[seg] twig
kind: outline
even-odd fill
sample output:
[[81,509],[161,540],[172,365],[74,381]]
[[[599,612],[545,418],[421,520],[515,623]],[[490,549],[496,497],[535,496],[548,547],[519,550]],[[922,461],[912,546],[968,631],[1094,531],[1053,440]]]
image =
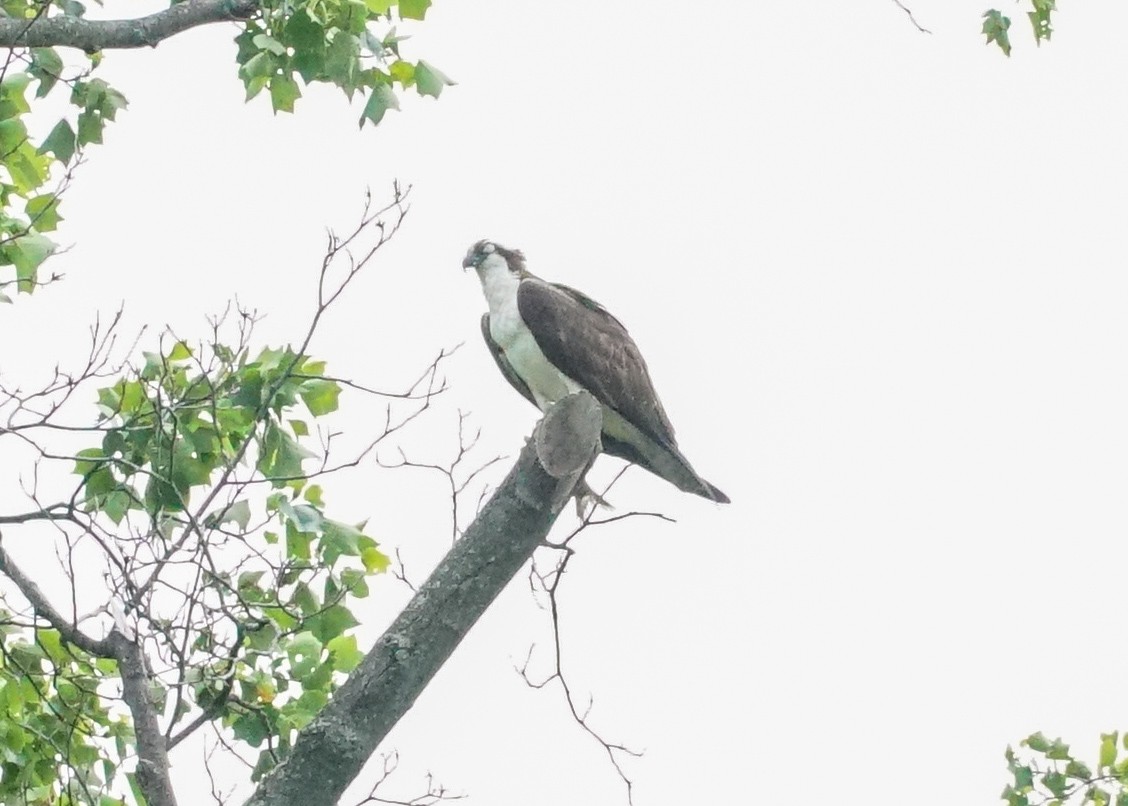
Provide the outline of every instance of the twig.
[[911,9],[907,7],[899,0],[892,0],[895,5],[899,8],[907,15],[911,22],[918,31],[927,34],[931,34],[932,31],[923,27],[916,19]]
[[53,606],[37,585],[13,562],[1,544],[0,546],[0,571],[12,581],[31,605],[35,612],[57,630],[65,640],[86,652],[97,657],[112,658],[114,655],[108,642],[90,637],[76,627],[73,623],[62,616]]
[[[557,594],[565,572],[576,552],[570,545],[575,538],[588,527],[607,524],[635,517],[653,517],[668,522],[675,522],[672,518],[657,512],[631,512],[596,520],[592,520],[597,508],[593,507],[581,520],[579,526],[558,543],[545,543],[545,546],[559,551],[553,568],[545,573],[538,572],[535,558],[529,574],[529,584],[534,593],[541,592],[547,596],[553,631],[553,665],[551,673],[541,681],[535,681],[528,675],[535,645],[530,647],[523,665],[515,668],[530,688],[541,689],[553,681],[558,681],[564,693],[569,711],[574,721],[602,747],[608,759],[625,786],[628,804],[633,804],[633,781],[627,774],[620,760],[620,755],[638,757],[643,754],[619,743],[609,741],[587,722],[594,700],[589,696],[587,704],[582,710],[578,707],[573,690],[563,669],[560,624],[560,612]],[[618,473],[596,498],[602,500],[630,466],[628,465]]]

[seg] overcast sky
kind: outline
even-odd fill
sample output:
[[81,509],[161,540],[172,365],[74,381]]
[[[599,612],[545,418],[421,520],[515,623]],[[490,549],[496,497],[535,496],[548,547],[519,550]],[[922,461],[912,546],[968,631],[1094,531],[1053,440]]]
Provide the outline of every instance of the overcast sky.
[[[294,116],[272,117],[265,97],[245,106],[227,26],[185,34],[150,52],[109,54],[103,72],[132,102],[81,171],[65,203],[66,281],[3,311],[7,375],[73,356],[91,317],[125,302],[128,319],[202,336],[205,318],[235,296],[267,313],[262,340],[295,338],[309,311],[326,225],[344,230],[358,214],[366,186],[380,199],[395,177],[414,186],[412,211],[401,234],[331,319],[313,348],[338,374],[387,387],[415,375],[441,348],[467,342],[446,367],[453,391],[403,448],[424,459],[452,448],[458,408],[483,429],[480,456],[516,455],[538,415],[496,372],[477,334],[484,303],[476,277],[459,269],[467,245],[485,236],[526,251],[532,272],[585,290],[621,318],[641,346],[687,457],[734,501],[726,508],[686,495],[636,469],[613,492],[619,511],[661,509],[679,522],[629,521],[585,534],[562,593],[565,663],[576,687],[594,696],[593,725],[647,755],[629,765],[639,806],[760,802],[993,803],[1005,783],[1004,748],[1040,728],[1095,756],[1100,732],[1128,726],[1121,678],[1128,459],[1128,268],[1125,264],[1128,8],[1111,0],[1063,5],[1052,45],[1035,48],[1017,4],[1012,59],[984,46],[977,28],[986,0],[920,0],[911,4],[932,35],[919,34],[892,2],[682,2],[623,0],[594,4],[439,0],[405,47],[459,81],[438,100],[410,98],[377,129],[356,130],[357,111],[331,91],[309,90]],[[570,720],[557,690],[529,691],[512,669],[532,643],[549,639],[547,623],[519,579],[495,604],[386,743],[403,754],[402,793],[418,794],[422,770],[489,806],[625,803],[621,786],[598,748]],[[402,547],[411,572],[421,577],[445,545],[445,502],[438,480],[368,466],[328,487],[327,498],[344,519],[369,518],[386,547]],[[374,586],[365,629],[376,631],[405,597],[391,579]],[[200,785],[198,747],[174,756],[176,781],[186,794]],[[359,398],[340,421],[358,430],[373,413]],[[594,473],[606,480],[619,464],[604,458]]]

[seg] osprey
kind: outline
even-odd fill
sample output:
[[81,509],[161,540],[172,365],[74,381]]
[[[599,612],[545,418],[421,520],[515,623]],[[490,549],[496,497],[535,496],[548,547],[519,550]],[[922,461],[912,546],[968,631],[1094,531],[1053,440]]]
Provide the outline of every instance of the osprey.
[[527,271],[524,254],[483,239],[472,246],[463,261],[463,268],[473,267],[479,276],[490,311],[481,318],[481,330],[493,358],[509,383],[543,412],[569,394],[583,389],[593,395],[603,410],[602,443],[604,452],[633,462],[684,490],[718,502],[729,503],[729,497],[699,476],[677,447],[674,431],[653,386],[644,359],[623,325],[594,300],[569,286],[544,281]]

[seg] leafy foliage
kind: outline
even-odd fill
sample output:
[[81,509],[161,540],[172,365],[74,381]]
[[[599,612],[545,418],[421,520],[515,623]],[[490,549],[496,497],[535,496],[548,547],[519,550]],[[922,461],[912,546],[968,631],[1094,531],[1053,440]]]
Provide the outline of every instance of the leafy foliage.
[[274,112],[292,112],[301,94],[298,78],[305,85],[324,82],[340,88],[350,100],[357,94],[368,96],[359,122],[362,128],[367,121],[377,125],[389,109],[399,109],[395,88],[415,88],[419,94],[438,98],[444,87],[453,83],[446,75],[424,61],[412,62],[401,59],[400,44],[406,37],[400,36],[393,24],[397,13],[400,20],[423,20],[431,0],[308,0],[265,6],[261,16],[246,22],[244,31],[237,37],[239,74],[245,86],[248,100],[268,88]]
[[1001,797],[1010,806],[1128,806],[1128,757],[1121,752],[1128,749],[1128,733],[1121,738],[1118,732],[1101,735],[1095,770],[1075,756],[1068,745],[1059,738],[1051,741],[1040,733],[1033,734],[1022,741],[1018,752],[1009,747],[1005,750],[1008,770],[1014,781],[1005,787]]
[[[988,44],[995,43],[1005,55],[1009,56],[1011,52],[1011,44],[1009,32],[1012,20],[997,9],[989,9],[984,13],[982,31]],[[1052,35],[1052,15],[1056,8],[1056,0],[1026,0],[1030,8],[1026,15],[1032,26],[1036,44],[1040,45],[1042,41],[1049,41]]]
[[[79,161],[86,145],[102,142],[104,124],[115,119],[117,112],[127,107],[126,97],[102,80],[91,75],[101,60],[97,54],[86,56],[85,64],[70,70],[54,48],[33,48],[10,51],[0,73],[0,302],[12,301],[4,290],[13,285],[21,293],[31,293],[43,282],[38,271],[57,246],[46,234],[55,230],[62,219],[58,209],[61,194],[70,180],[70,169]],[[71,111],[58,119],[43,138],[35,137],[31,103],[61,90],[67,90]],[[44,9],[40,4],[8,2],[3,5],[8,14]],[[66,5],[76,16],[84,12],[80,3]],[[27,95],[34,85],[35,91],[31,101]]]
[[[369,594],[369,580],[387,569],[390,560],[362,527],[329,518],[318,475],[327,471],[324,441],[316,445],[314,423],[336,411],[342,386],[325,375],[325,365],[289,347],[249,350],[249,325],[232,346],[216,339],[205,348],[174,339],[97,391],[97,445],[77,451],[72,464],[79,483],[70,500],[37,515],[73,521],[107,547],[107,584],[130,622],[155,654],[151,694],[168,718],[167,733],[173,746],[208,721],[228,727],[236,738],[259,750],[255,780],[285,757],[296,732],[309,722],[362,657],[351,629],[358,623],[349,606]],[[95,803],[121,789],[134,736],[129,720],[107,704],[107,693],[120,685],[114,660],[91,657],[36,620],[29,622],[0,614],[0,802]]]
[[93,795],[118,776],[133,730],[127,721],[109,711],[98,693],[98,687],[116,676],[115,663],[93,658],[63,643],[58,632],[48,628],[20,629],[13,626],[10,614],[0,609],[0,803],[48,804],[96,802]]
[[[128,106],[123,94],[92,74],[103,60],[101,51],[83,54],[75,65],[68,65],[55,47],[10,49],[0,72],[0,302],[12,302],[8,289],[29,294],[45,282],[39,270],[57,246],[48,234],[59,226],[59,201],[88,145],[102,143],[106,123]],[[256,15],[242,23],[243,31],[236,37],[238,73],[250,100],[267,89],[274,112],[293,112],[305,86],[320,82],[339,87],[350,101],[358,94],[366,98],[359,124],[379,124],[388,110],[400,108],[396,90],[414,89],[421,95],[437,98],[453,81],[428,62],[403,60],[395,22],[424,20],[431,0],[287,0],[283,2],[264,2]],[[86,7],[74,0],[45,4],[37,0],[4,0],[0,5],[7,17],[34,20],[44,16],[82,18]],[[55,121],[32,120],[33,102],[68,90],[71,110]]]

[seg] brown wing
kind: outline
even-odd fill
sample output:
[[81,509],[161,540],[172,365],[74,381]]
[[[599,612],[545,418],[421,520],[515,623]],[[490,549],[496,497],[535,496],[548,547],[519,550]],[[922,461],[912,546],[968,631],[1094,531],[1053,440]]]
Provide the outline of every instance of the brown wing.
[[489,313],[482,315],[480,322],[481,331],[488,348],[497,365],[510,384],[536,407],[536,400],[527,385],[513,369],[501,348],[493,339],[490,332]]
[[615,410],[630,423],[660,443],[677,449],[674,432],[655,391],[642,355],[622,324],[597,303],[574,289],[535,278],[526,278],[520,283],[517,298],[519,312],[544,354],[553,365],[596,397],[599,402]]

